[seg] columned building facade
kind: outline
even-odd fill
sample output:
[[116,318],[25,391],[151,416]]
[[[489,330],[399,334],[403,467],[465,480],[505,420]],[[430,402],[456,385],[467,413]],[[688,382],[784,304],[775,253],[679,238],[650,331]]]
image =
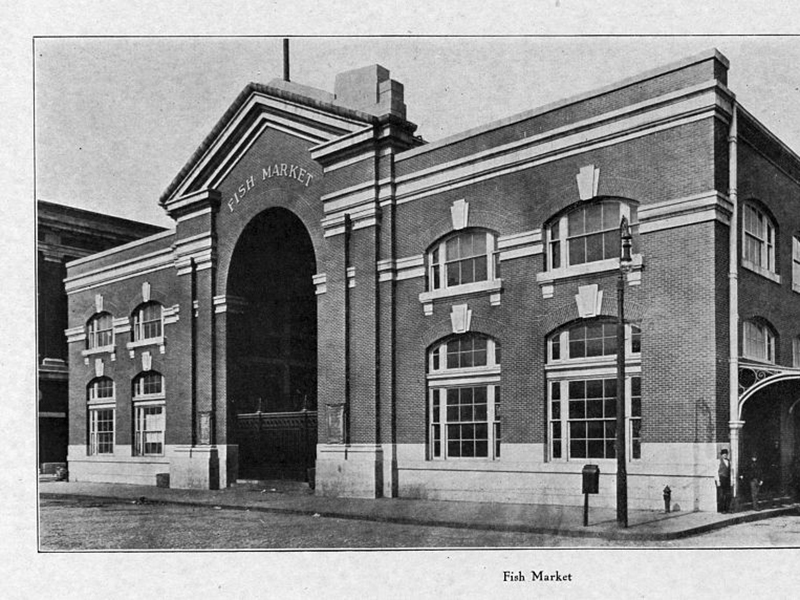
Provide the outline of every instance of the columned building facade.
[[[284,477],[314,481],[317,495],[579,504],[582,500],[580,472],[585,463],[600,465],[599,505],[615,505],[617,354],[624,351],[629,506],[657,509],[666,484],[682,509],[714,509],[714,474],[718,450],[730,446],[735,458],[755,452],[771,466],[773,494],[788,494],[790,469],[799,452],[800,368],[800,159],[738,104],[727,84],[728,60],[712,50],[616,84],[427,144],[407,119],[402,86],[378,65],[340,74],[333,94],[281,80],[246,87],[160,198],[176,229],[68,264],[70,388],[70,479],[155,484],[157,474],[168,474],[171,487],[222,488],[238,480]],[[633,260],[625,275],[625,341],[619,348],[615,334],[621,220],[631,223]]]
[[66,262],[163,231],[160,227],[97,213],[42,200],[37,200],[37,309],[38,391],[38,464],[42,472],[51,473],[59,466],[66,467],[68,436],[68,382],[67,345],[64,335],[67,324],[67,297],[64,287]]

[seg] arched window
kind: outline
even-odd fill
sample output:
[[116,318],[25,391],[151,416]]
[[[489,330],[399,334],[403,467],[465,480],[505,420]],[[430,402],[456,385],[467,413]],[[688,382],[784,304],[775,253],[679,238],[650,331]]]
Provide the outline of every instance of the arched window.
[[[589,359],[612,356],[616,357],[617,349],[616,322],[594,320],[587,322],[582,322],[560,331],[550,336],[548,340],[548,363],[580,359]],[[637,355],[641,354],[641,331],[638,326],[631,324],[626,324],[625,328],[626,356]]]
[[107,377],[99,377],[92,380],[87,387],[88,419],[89,428],[88,454],[92,455],[113,454],[114,446],[115,422],[115,388],[113,380]]
[[133,342],[148,340],[158,340],[162,338],[163,333],[163,314],[162,305],[156,302],[148,302],[138,306],[133,314]]
[[132,388],[132,395],[135,400],[150,397],[164,397],[164,378],[159,372],[149,371],[151,372],[141,373],[134,378]]
[[501,442],[500,415],[500,345],[496,340],[481,334],[469,333],[451,337],[434,345],[428,352],[429,440],[429,458],[434,459],[480,458],[497,460],[500,456]]
[[[616,322],[592,320],[573,324],[554,333],[547,340],[548,439],[551,460],[615,459],[617,382],[616,375]],[[641,459],[641,329],[629,323],[625,329],[625,345],[626,367],[625,393],[628,454],[629,459]]]
[[554,270],[609,259],[617,259],[620,255],[620,227],[621,219],[624,215],[630,224],[634,235],[634,252],[638,245],[638,222],[636,206],[615,200],[607,200],[582,205],[562,215],[553,221],[545,228],[547,241],[547,269]]
[[134,442],[133,454],[137,456],[160,456],[164,454],[165,417],[164,393],[164,377],[159,373],[151,371],[137,375],[133,380]]
[[87,387],[87,399],[89,402],[98,401],[104,401],[113,400],[115,397],[115,389],[113,380],[108,377],[99,377],[92,380]]
[[444,237],[430,248],[427,254],[428,276],[428,290],[445,289],[478,282],[495,280],[499,278],[499,255],[496,251],[496,237],[493,233],[483,230],[467,230]]
[[776,236],[776,229],[774,223],[764,210],[753,203],[744,204],[743,217],[743,241],[742,258],[744,266],[763,274],[776,274],[775,252]]
[[748,320],[743,323],[743,357],[770,363],[775,363],[775,336],[774,332],[770,326],[761,320]]
[[800,336],[796,336],[793,340],[793,366],[796,368],[800,368]]
[[98,349],[112,347],[114,343],[112,316],[109,312],[103,312],[94,315],[87,323],[86,329],[87,349]]

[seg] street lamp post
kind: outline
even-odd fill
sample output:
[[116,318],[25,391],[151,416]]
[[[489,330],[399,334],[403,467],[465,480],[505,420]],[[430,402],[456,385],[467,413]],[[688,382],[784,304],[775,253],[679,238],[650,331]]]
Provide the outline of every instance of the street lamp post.
[[617,287],[617,328],[616,332],[617,344],[617,383],[616,412],[616,446],[617,468],[617,520],[619,526],[628,527],[627,494],[626,445],[625,390],[625,335],[624,302],[625,276],[631,265],[631,253],[632,237],[627,218],[623,216],[620,225],[620,237],[621,249]]

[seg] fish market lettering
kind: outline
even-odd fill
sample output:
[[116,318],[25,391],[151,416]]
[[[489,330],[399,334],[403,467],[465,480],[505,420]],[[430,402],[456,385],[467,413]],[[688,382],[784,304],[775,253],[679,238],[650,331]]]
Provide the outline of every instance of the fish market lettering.
[[[275,163],[262,168],[261,177],[261,181],[277,177],[294,179],[308,187],[313,177],[309,171],[297,165],[288,163]],[[230,211],[233,212],[235,208],[254,187],[255,189],[257,181],[254,174],[243,181],[228,200],[227,205]]]

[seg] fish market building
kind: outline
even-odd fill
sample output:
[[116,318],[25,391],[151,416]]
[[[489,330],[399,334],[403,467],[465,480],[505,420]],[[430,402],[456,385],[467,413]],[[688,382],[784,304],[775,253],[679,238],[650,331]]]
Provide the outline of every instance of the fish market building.
[[[66,284],[69,301],[69,479],[154,484],[167,473],[171,487],[218,489],[242,480],[288,478],[314,481],[316,495],[580,504],[582,466],[600,466],[598,505],[615,505],[617,352],[624,350],[628,492],[630,508],[659,508],[666,484],[682,509],[715,510],[715,460],[721,448],[730,448],[735,469],[743,456],[757,453],[770,468],[769,491],[786,496],[800,438],[800,158],[739,104],[727,84],[728,60],[714,49],[611,85],[426,144],[407,117],[403,86],[378,65],[341,73],[332,93],[281,80],[247,85],[159,199],[175,229],[68,263]],[[632,260],[624,275],[625,343],[615,343],[621,218],[631,224]]]

